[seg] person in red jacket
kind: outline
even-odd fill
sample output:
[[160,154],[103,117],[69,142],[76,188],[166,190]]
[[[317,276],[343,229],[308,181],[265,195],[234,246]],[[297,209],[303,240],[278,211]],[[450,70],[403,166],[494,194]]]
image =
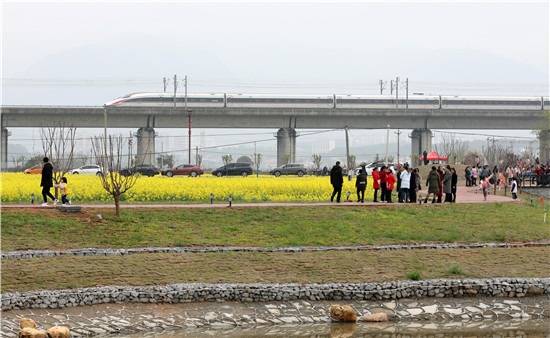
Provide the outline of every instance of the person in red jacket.
[[379,183],[380,177],[380,172],[379,172],[377,167],[376,166],[373,170],[371,175],[372,175],[374,193],[374,197],[373,202],[378,202],[377,198],[378,196],[378,191],[380,188],[380,181]]
[[386,171],[386,187],[387,185],[386,194],[386,199],[387,203],[392,203],[391,195],[394,188],[396,182],[396,178],[393,174],[391,170],[392,169],[387,168]]
[[386,166],[382,166],[379,173],[379,180],[381,192],[380,201],[382,202],[386,201],[386,192],[387,188],[386,181]]

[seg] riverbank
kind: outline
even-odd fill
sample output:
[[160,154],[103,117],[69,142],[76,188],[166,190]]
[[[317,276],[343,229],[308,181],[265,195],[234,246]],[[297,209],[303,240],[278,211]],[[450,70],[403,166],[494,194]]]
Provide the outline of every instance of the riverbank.
[[[156,333],[167,332],[167,337],[245,336],[249,337],[262,336],[267,332],[280,337],[291,336],[287,330],[292,327],[306,337],[324,333],[327,337],[339,333],[369,332],[375,329],[388,333],[395,333],[397,329],[411,333],[427,330],[437,333],[458,331],[467,332],[502,329],[511,330],[529,329],[539,332],[548,332],[550,316],[550,304],[548,295],[519,298],[478,297],[474,298],[428,298],[369,301],[314,301],[304,300],[255,303],[229,302],[198,302],[174,304],[107,304],[57,309],[16,310],[3,312],[2,337],[16,337],[18,317],[31,317],[44,326],[59,324],[68,325],[76,336],[96,336],[132,334],[138,337]],[[330,304],[350,304],[360,313],[387,312],[393,320],[387,323],[359,323],[355,325],[330,324],[328,309]]]

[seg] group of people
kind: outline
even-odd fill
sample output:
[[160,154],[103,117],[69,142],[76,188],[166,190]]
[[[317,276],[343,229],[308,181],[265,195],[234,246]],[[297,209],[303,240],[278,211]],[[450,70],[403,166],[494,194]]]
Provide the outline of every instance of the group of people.
[[68,196],[68,181],[66,177],[60,177],[60,184],[54,183],[54,178],[53,166],[49,161],[49,157],[43,157],[43,164],[41,176],[41,181],[40,185],[42,188],[42,193],[43,201],[42,206],[48,206],[48,197],[52,200],[54,205],[58,204],[58,200],[50,191],[51,188],[58,188],[61,193],[61,200],[63,204],[70,204]]
[[[391,168],[384,166],[372,169],[372,187],[374,191],[374,195],[373,202],[381,202],[392,203],[392,192],[396,190],[399,203],[415,203],[420,202],[419,193],[422,189],[422,178],[418,168],[412,168],[407,164],[398,166],[396,174]],[[430,196],[432,196],[432,203],[440,203],[445,202],[454,203],[456,199],[458,177],[454,168],[452,168],[448,165],[445,168],[433,166],[426,180],[427,193],[423,203],[427,203]],[[340,161],[335,163],[330,172],[330,180],[333,190],[331,197],[331,202],[340,202],[343,184],[343,169],[340,165]],[[357,175],[355,184],[357,197],[357,202],[364,203],[364,197],[368,182],[366,168],[362,167]],[[380,191],[380,199],[377,198]],[[443,194],[446,195],[443,201]]]

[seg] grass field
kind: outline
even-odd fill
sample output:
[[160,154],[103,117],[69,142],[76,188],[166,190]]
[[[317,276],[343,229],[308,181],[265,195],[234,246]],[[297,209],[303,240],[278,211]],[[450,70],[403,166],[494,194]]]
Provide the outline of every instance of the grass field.
[[284,253],[220,253],[198,254],[148,254],[108,257],[64,257],[21,260],[3,260],[2,265],[2,292],[85,287],[108,285],[156,285],[180,282],[296,282],[304,283],[329,282],[357,282],[403,280],[417,273],[421,279],[440,278],[489,277],[547,277],[550,273],[550,247],[536,248],[447,250],[415,250],[372,252],[348,252]]
[[[83,214],[64,214],[55,210],[35,209],[2,209],[2,250],[43,249],[58,249],[92,247],[121,247],[216,245],[239,245],[272,247],[276,246],[377,244],[421,242],[459,242],[524,241],[550,239],[550,226],[543,223],[543,208],[520,203],[494,204],[424,205],[357,207],[302,207],[186,209],[129,209],[124,211],[120,219],[114,218],[112,210],[100,209],[87,209]],[[96,221],[96,213],[102,213],[103,221]]]

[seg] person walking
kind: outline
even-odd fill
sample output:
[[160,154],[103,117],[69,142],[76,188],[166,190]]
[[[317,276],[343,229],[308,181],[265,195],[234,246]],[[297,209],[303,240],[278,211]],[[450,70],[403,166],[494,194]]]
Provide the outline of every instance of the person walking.
[[401,180],[400,189],[400,202],[403,203],[408,203],[409,201],[410,196],[411,180],[411,174],[410,170],[406,164],[403,168],[404,169],[401,173],[400,176]]
[[386,168],[386,199],[387,203],[392,203],[392,192],[395,186],[396,180],[396,178],[390,168]]
[[517,179],[514,175],[514,177],[512,177],[511,190],[513,200],[515,200],[517,199],[517,195],[518,187]]
[[339,161],[337,161],[335,165],[332,168],[330,172],[330,180],[331,184],[333,187],[333,191],[331,197],[331,202],[335,201],[334,200],[335,195],[337,203],[340,203],[343,183],[343,170],[341,166]]
[[451,188],[452,198],[452,202],[455,203],[456,201],[457,189],[458,181],[458,177],[455,168],[452,168],[451,171],[452,175]]
[[378,196],[378,192],[380,188],[380,181],[379,183],[380,178],[380,174],[377,167],[375,167],[372,171],[372,175],[371,173],[372,179],[373,182],[372,182],[374,193],[373,203],[374,202],[378,202],[377,198]]
[[386,166],[382,166],[380,172],[379,176],[380,178],[381,198],[380,198],[382,202],[385,202],[386,200],[387,191],[386,176],[387,178]]
[[367,177],[366,172],[363,171],[363,169],[360,169],[359,173],[356,178],[356,182],[357,198],[357,202],[365,203],[364,202],[364,198],[365,192],[367,185]]
[[417,201],[417,193],[419,189],[419,179],[418,170],[419,169],[415,168],[411,171],[410,179],[409,196],[409,202],[412,203],[416,203]]
[[465,169],[465,183],[466,187],[472,186],[471,185],[471,169],[468,165]]
[[54,187],[58,187],[60,191],[62,204],[70,205],[71,204],[69,198],[68,199],[69,190],[68,185],[68,181],[66,177],[62,177],[61,179],[61,183],[58,185],[54,185]]
[[47,201],[47,197],[50,197],[53,201],[54,205],[58,204],[57,203],[57,199],[51,194],[50,190],[53,186],[53,166],[49,161],[48,157],[43,157],[43,165],[41,177],[41,181],[40,186],[42,187],[42,191],[43,201],[42,206],[46,206],[48,205]]
[[428,175],[426,182],[426,187],[427,185],[428,190],[424,203],[427,203],[429,196],[432,195],[432,203],[435,203],[436,199],[437,194],[438,196],[439,190],[439,175],[435,166],[432,166],[432,168]]
[[447,165],[445,169],[442,185],[443,185],[443,190],[445,194],[445,197],[444,202],[452,203],[452,176],[451,169],[450,165]]

